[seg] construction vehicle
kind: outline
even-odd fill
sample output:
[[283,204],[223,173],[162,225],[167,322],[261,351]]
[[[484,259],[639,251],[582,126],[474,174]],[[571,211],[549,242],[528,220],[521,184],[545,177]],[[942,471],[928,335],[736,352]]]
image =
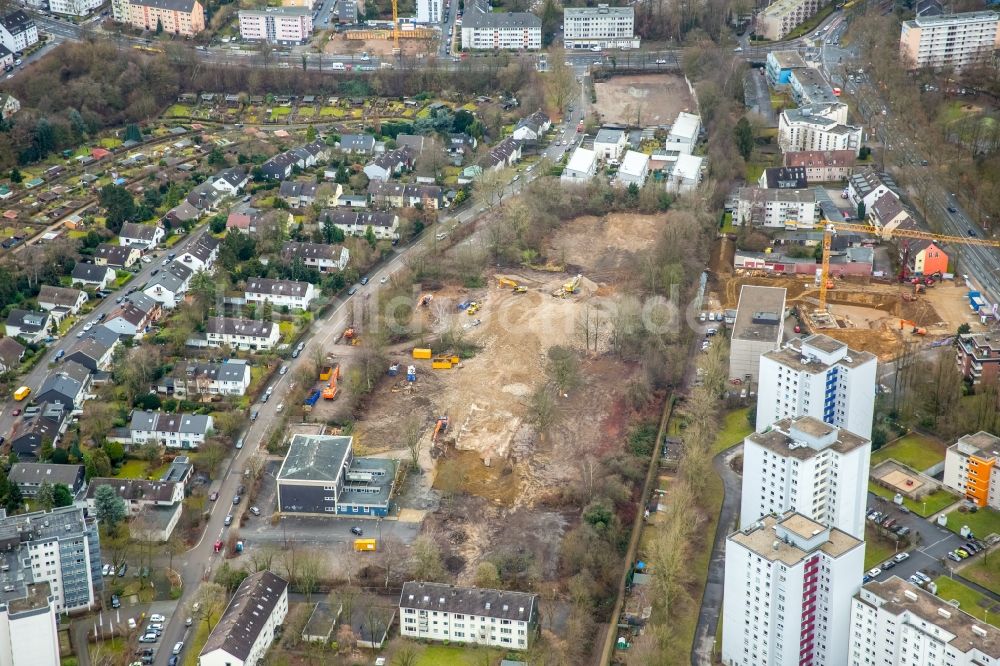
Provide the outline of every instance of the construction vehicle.
[[901,319],[899,328],[901,330],[908,326],[912,327],[911,333],[918,335],[927,335],[927,329],[923,327],[918,326],[915,322],[908,320]]
[[315,405],[318,401],[322,393],[320,389],[313,389],[304,401],[303,406],[303,412],[310,412]]
[[439,435],[447,430],[449,422],[449,419],[447,415],[437,418],[436,425],[434,431],[432,435],[432,442],[436,442]]
[[407,382],[414,382],[416,379],[416,367],[413,365],[409,365],[407,369]]
[[399,362],[393,362],[390,366],[388,370],[388,374],[390,377],[394,377],[398,375],[399,369]]
[[412,351],[412,357],[415,359],[431,359],[433,355],[432,350],[428,348],[414,348]]
[[527,287],[519,285],[519,283],[512,279],[500,276],[498,278],[498,286],[502,288],[505,287],[511,287],[514,293],[527,293]]
[[573,294],[577,291],[582,278],[582,274],[577,274],[574,278],[566,282],[558,289],[553,292],[552,296],[562,298]]
[[457,307],[460,311],[463,311],[468,309],[472,303],[472,302],[468,300],[458,304]]
[[31,392],[30,388],[26,386],[21,386],[13,394],[15,401],[21,401],[25,399]]
[[392,29],[365,29],[345,31],[345,38],[351,40],[393,39],[393,55],[400,55],[401,51],[399,43],[399,39],[434,39],[439,35],[438,31],[425,28],[417,28],[408,24],[404,30],[400,25],[398,15],[398,0],[392,0]]
[[322,390],[322,396],[324,400],[331,400],[335,399],[339,391],[337,384],[337,382],[340,376],[340,368],[339,364],[335,364],[331,372],[328,385]]
[[432,369],[449,369],[460,364],[460,359],[456,354],[451,356],[440,356],[432,358]]
[[420,297],[418,302],[418,306],[423,307],[428,305],[433,299],[433,294],[425,294]]
[[[835,222],[826,224],[824,231],[819,300],[818,306],[821,311],[827,310],[827,298],[826,293],[828,289],[830,257],[831,236],[839,231],[873,235],[885,240],[889,240],[894,237],[931,240],[937,243],[949,243],[995,247],[1000,247],[1000,240],[993,240],[971,236],[957,236],[943,235],[911,229],[901,230],[880,229],[871,224],[860,224]],[[903,247],[903,270],[901,270],[902,282],[907,274],[908,246]]]
[[478,312],[481,306],[478,302],[473,302],[466,311],[469,316],[473,316]]
[[348,341],[352,341],[356,337],[356,333],[354,327],[350,327],[345,330],[343,334],[343,338]]
[[354,539],[354,550],[358,552],[375,552],[377,549],[377,539]]
[[331,377],[334,370],[333,366],[329,365],[324,366],[319,375],[320,381],[328,381]]

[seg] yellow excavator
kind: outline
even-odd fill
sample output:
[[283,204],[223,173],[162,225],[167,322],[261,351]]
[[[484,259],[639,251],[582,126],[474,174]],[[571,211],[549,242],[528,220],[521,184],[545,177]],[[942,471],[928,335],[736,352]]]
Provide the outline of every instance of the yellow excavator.
[[498,285],[500,288],[507,287],[511,287],[514,293],[527,293],[527,287],[519,285],[516,281],[506,277],[498,277]]
[[574,278],[566,282],[558,289],[553,292],[553,297],[565,297],[573,294],[577,291],[582,278],[582,274],[577,274]]

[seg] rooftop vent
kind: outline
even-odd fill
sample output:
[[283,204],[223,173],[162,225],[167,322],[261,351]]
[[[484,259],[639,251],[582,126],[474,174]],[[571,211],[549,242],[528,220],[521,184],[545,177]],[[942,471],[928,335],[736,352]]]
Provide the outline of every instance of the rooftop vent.
[[978,636],[985,638],[988,634],[987,630],[977,625],[972,625],[971,629],[973,633],[974,633]]
[[943,608],[938,608],[937,610],[937,614],[942,617],[947,619],[951,619],[952,614],[951,612]]
[[488,610],[491,609],[491,602],[486,602],[485,604],[485,608]]
[[909,599],[913,601],[919,600],[918,599],[918,595],[914,592],[910,590],[905,590],[904,592],[904,596]]

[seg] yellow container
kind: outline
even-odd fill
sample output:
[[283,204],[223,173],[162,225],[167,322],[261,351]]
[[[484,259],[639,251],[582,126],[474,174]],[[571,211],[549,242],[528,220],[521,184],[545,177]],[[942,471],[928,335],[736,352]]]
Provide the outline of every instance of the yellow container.
[[377,543],[376,539],[354,539],[354,547],[355,551],[364,552],[375,552],[377,549]]
[[432,359],[432,350],[427,348],[414,348],[412,352],[413,358],[418,359]]

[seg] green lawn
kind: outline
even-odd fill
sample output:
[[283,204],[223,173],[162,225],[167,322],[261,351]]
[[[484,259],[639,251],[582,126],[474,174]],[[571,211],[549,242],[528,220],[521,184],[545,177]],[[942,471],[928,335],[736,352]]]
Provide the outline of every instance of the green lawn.
[[885,538],[878,535],[877,530],[871,525],[870,521],[866,521],[865,534],[865,562],[864,567],[866,571],[886,561],[896,553],[895,547]]
[[287,107],[277,107],[272,109],[271,114],[271,119],[274,120],[287,117],[291,112],[291,108]]
[[117,288],[121,288],[131,280],[134,278],[134,274],[128,271],[120,270],[116,270],[116,279],[115,284]]
[[712,456],[740,442],[753,431],[747,419],[748,408],[740,408],[732,411],[725,415],[714,443],[712,450]]
[[[974,590],[945,576],[941,576],[934,581],[937,586],[937,596],[943,600],[948,601],[954,600],[959,602],[959,609],[979,619],[983,619],[991,625],[1000,627],[1000,614],[987,612],[985,608],[979,604],[980,600],[987,598]],[[993,601],[989,599],[987,608],[994,605]]]
[[973,563],[962,568],[961,572],[962,576],[969,579],[1000,595],[1000,554],[994,553],[987,556],[976,558]]
[[208,623],[204,621],[199,621],[193,637],[186,646],[186,655],[183,661],[184,666],[198,666],[200,653],[207,641],[209,633]]
[[168,108],[165,114],[167,117],[180,118],[185,118],[190,117],[191,113],[190,107],[180,104],[175,104]]
[[117,475],[120,478],[146,479],[147,462],[133,459],[134,460],[126,460]]
[[873,466],[891,458],[918,471],[923,471],[943,461],[945,453],[945,444],[932,438],[915,433],[911,433],[883,447],[871,455],[871,462]]
[[112,150],[119,147],[123,143],[120,139],[112,137],[107,137],[99,140],[99,145],[103,148],[108,150]]
[[992,509],[984,508],[974,513],[968,512],[963,513],[956,510],[948,514],[948,529],[958,533],[963,525],[968,525],[977,538],[984,539],[992,533],[1000,533],[1000,513]]
[[749,163],[746,166],[745,176],[747,183],[757,183],[765,167],[759,164]]
[[324,116],[343,117],[345,114],[344,110],[338,107],[324,106],[320,111],[320,115]]
[[165,242],[165,246],[170,249],[184,238],[184,234],[175,234],[168,237]]
[[[925,497],[925,500],[918,502],[904,497],[904,505],[916,514],[926,517],[935,514],[954,503],[960,500],[958,497],[945,490],[939,490]],[[869,491],[874,493],[891,501],[894,496],[893,492],[870,481],[869,486]]]
[[453,646],[427,645],[418,655],[414,666],[482,666],[499,664],[503,653],[499,650],[488,650]]
[[314,107],[300,107],[298,110],[298,117],[303,118],[315,116],[316,110]]

